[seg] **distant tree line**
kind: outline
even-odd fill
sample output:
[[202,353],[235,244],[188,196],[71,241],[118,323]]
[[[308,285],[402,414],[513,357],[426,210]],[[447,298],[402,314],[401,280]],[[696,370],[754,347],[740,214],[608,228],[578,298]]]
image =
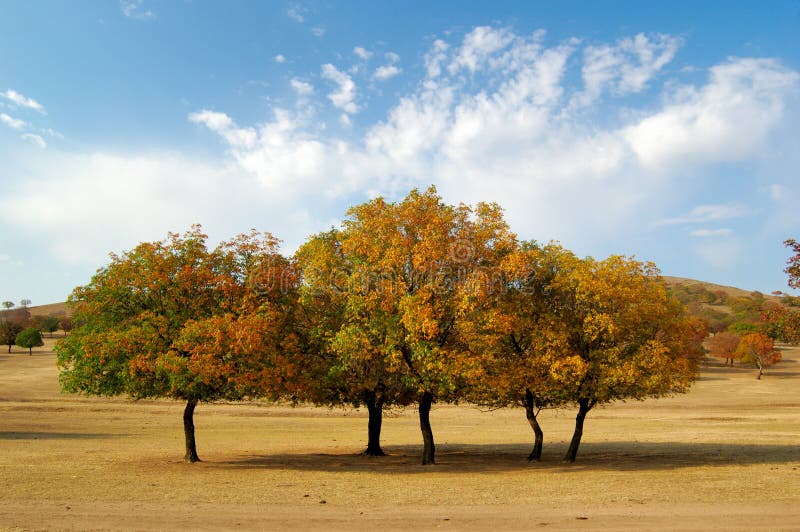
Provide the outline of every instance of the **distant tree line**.
[[706,330],[669,291],[654,265],[616,255],[603,260],[579,257],[559,245],[520,241],[506,223],[497,204],[447,205],[432,188],[392,203],[377,199],[350,209],[341,227],[314,235],[290,258],[278,253],[278,240],[266,233],[241,235],[210,250],[200,226],[115,256],[86,285],[76,288],[69,299],[75,327],[56,347],[62,388],[67,392],[134,397],[168,397],[184,401],[185,459],[198,461],[193,416],[199,402],[260,398],[326,405],[365,406],[369,412],[366,455],[383,455],[380,438],[384,410],[394,406],[416,405],[419,414],[423,464],[435,464],[435,443],[430,414],[432,404],[462,402],[523,408],[533,431],[532,461],[541,458],[544,433],[537,416],[542,408],[577,408],[574,434],[564,461],[576,460],[587,414],[597,405],[685,392],[697,374]]
[[38,315],[32,316],[29,307],[32,301],[28,299],[21,299],[19,307],[15,308],[15,303],[11,301],[4,301],[0,303],[4,310],[0,311],[0,343],[7,346],[9,354],[14,345],[28,349],[31,355],[33,347],[39,347],[43,345],[42,332],[48,333],[50,337],[60,328],[66,333],[71,329],[72,319],[66,315],[55,316],[51,315]]

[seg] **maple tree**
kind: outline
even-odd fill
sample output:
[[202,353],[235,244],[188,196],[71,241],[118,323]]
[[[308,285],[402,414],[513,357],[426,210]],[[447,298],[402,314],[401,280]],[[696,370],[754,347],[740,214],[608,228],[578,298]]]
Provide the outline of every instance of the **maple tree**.
[[601,261],[588,258],[575,264],[565,275],[556,277],[549,286],[554,335],[563,339],[567,352],[562,362],[552,370],[565,377],[562,381],[563,389],[571,401],[578,404],[574,433],[564,460],[571,463],[575,460],[582,436],[586,415],[595,405],[626,399],[641,399],[685,392],[696,376],[703,350],[701,343],[706,331],[696,319],[690,317],[682,304],[670,295],[655,265],[620,256],[613,256]]
[[171,233],[165,241],[138,244],[136,248],[121,255],[111,255],[111,263],[98,271],[88,284],[75,289],[69,299],[74,311],[75,326],[71,334],[56,345],[63,391],[100,395],[128,395],[134,398],[169,397],[186,401],[184,412],[185,459],[190,462],[198,461],[195,439],[194,412],[198,402],[279,394],[283,383],[292,379],[292,368],[284,356],[294,348],[283,306],[291,301],[292,279],[286,281],[287,261],[277,253],[277,240],[268,234],[242,235],[211,250],[206,247],[207,237],[197,225],[182,235]]
[[756,332],[743,335],[737,349],[737,355],[741,358],[742,362],[751,364],[758,368],[757,379],[761,379],[765,367],[772,365],[781,360],[781,353],[774,348],[774,343],[772,339],[762,333]]
[[734,332],[727,331],[723,331],[715,334],[707,340],[707,345],[711,356],[725,359],[725,366],[729,363],[732,367],[735,359],[741,357],[737,351],[740,340],[740,336]]

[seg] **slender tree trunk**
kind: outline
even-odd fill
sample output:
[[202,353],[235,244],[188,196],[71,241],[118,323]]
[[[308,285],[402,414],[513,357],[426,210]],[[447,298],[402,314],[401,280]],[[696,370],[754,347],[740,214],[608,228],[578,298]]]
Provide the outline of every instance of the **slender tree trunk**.
[[543,442],[543,432],[536,417],[535,404],[533,395],[530,389],[526,389],[525,400],[525,404],[526,416],[529,423],[535,434],[535,441],[533,449],[528,457],[528,461],[540,461],[541,457]]
[[419,403],[419,410],[420,426],[424,444],[422,458],[422,465],[431,465],[435,464],[435,446],[433,434],[430,423],[429,415],[433,401],[433,394],[427,391],[423,393]]
[[564,458],[564,462],[571,463],[575,461],[582,436],[584,421],[587,414],[594,405],[589,399],[582,398],[578,400],[579,410],[576,419],[575,428],[571,442],[567,452]]
[[761,379],[763,372],[763,365],[760,360],[757,361],[758,371],[757,380],[761,380]]
[[32,356],[32,347],[29,347],[29,356]]
[[369,413],[368,428],[368,445],[363,454],[369,456],[385,456],[380,444],[380,438],[382,423],[383,398],[373,391],[366,392],[365,402]]
[[194,411],[197,405],[197,400],[193,399],[189,399],[184,411],[183,418],[185,437],[185,448],[186,446],[185,460],[191,463],[200,461],[196,451],[195,430],[193,419]]
[[10,354],[11,352],[12,344],[8,344],[8,353]]

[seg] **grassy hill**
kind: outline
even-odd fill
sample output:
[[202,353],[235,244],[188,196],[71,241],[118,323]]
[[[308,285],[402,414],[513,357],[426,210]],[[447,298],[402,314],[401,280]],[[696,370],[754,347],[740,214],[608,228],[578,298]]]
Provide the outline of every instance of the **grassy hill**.
[[65,301],[60,303],[55,303],[28,307],[28,310],[32,316],[53,316],[57,317],[64,316],[71,316],[71,311]]

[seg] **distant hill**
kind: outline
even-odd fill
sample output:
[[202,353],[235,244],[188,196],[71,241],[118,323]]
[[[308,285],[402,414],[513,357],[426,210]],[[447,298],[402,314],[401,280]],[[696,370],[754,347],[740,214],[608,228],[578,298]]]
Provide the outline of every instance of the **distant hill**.
[[[699,292],[704,291],[715,293],[724,293],[730,298],[743,297],[750,298],[758,292],[744,290],[739,288],[715,284],[708,282],[678,277],[666,276],[662,276],[667,285],[674,289],[679,289],[683,288],[692,291],[693,289]],[[781,297],[768,294],[762,294],[765,299],[777,302],[781,302]]]
[[57,317],[62,316],[71,316],[71,312],[65,301],[61,303],[55,303],[28,307],[27,309],[31,316],[53,316]]

